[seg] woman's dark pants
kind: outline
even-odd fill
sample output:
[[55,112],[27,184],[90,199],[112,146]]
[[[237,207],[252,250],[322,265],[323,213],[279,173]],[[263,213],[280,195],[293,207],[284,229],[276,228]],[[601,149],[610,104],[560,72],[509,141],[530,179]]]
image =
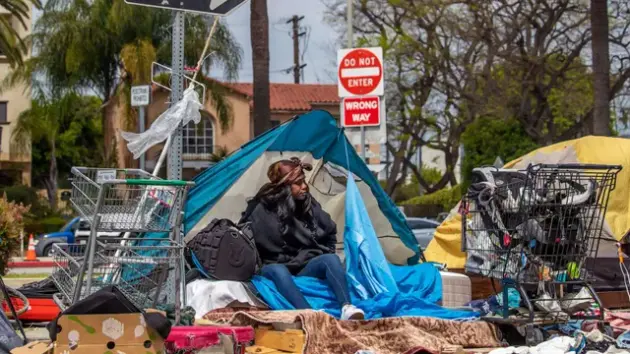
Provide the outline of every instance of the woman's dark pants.
[[[331,288],[341,306],[351,303],[346,279],[345,270],[339,258],[336,254],[326,254],[312,258],[300,272],[297,276],[304,276],[317,278],[326,281]],[[286,266],[281,264],[270,264],[263,267],[261,271],[262,276],[273,281],[280,294],[284,296],[296,309],[310,309],[311,307],[293,280],[292,275]]]

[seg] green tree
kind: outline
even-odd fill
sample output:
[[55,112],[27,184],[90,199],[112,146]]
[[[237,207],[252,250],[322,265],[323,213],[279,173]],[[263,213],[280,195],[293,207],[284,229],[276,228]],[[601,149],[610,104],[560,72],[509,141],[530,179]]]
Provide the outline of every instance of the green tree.
[[[125,4],[124,0],[50,0],[45,3],[43,14],[35,25],[30,39],[36,49],[36,55],[27,60],[24,65],[15,69],[4,80],[3,87],[10,87],[20,83],[32,84],[43,90],[52,88],[55,92],[87,89],[96,94],[105,103],[116,95],[121,95],[126,102],[130,83],[147,83],[150,74],[151,62],[155,60],[170,66],[172,34],[170,30],[173,12]],[[213,53],[202,68],[203,72],[208,73],[212,65],[223,68],[228,80],[235,79],[243,51],[223,24],[219,24],[210,48]],[[198,15],[186,15],[185,50],[186,65],[195,66],[210,28],[208,18]],[[107,142],[114,138],[113,124],[105,121],[103,116],[103,133]],[[129,126],[135,124],[135,113],[128,107],[126,120]],[[223,100],[222,96],[213,95],[212,100]],[[221,110],[222,115],[231,114],[231,110]],[[219,120],[230,120],[232,116],[222,116]]]
[[478,119],[468,127],[462,136],[462,140],[464,147],[464,155],[461,168],[463,173],[463,183],[466,187],[470,182],[473,168],[478,167],[492,165],[495,160],[498,156],[507,162],[519,157],[539,147],[539,146],[532,138],[528,136],[523,127],[518,121],[511,119],[506,121],[494,118],[483,117]]
[[13,19],[26,29],[28,28],[26,21],[31,17],[31,6],[41,9],[41,2],[38,0],[0,0],[0,7],[9,12],[10,16],[0,16],[0,51],[6,58],[12,66],[18,66],[23,64],[23,56],[28,53],[28,46],[25,40],[21,38],[17,30],[13,25]]
[[[95,154],[94,142],[92,138],[100,136],[98,126],[94,126],[99,116],[100,99],[92,97],[83,97],[75,93],[69,93],[50,99],[40,94],[32,101],[31,108],[21,113],[16,121],[12,135],[12,143],[17,152],[27,152],[33,145],[36,152],[34,160],[35,167],[34,171],[35,183],[40,183],[45,187],[51,208],[55,210],[57,206],[57,196],[60,159],[64,162],[63,167],[67,172],[71,164],[78,162],[98,163],[99,158]],[[36,166],[41,166],[47,161],[47,167],[44,171]]]
[[[72,166],[85,166],[104,167],[112,165],[112,161],[106,161],[104,149],[94,144],[95,141],[102,141],[103,137],[100,114],[101,101],[98,97],[74,95],[73,111],[59,119],[61,133],[58,139],[57,156],[59,188],[69,188],[68,179]],[[44,182],[47,177],[46,165],[50,157],[50,150],[44,140],[32,141],[32,162],[33,166],[32,177],[32,185],[39,187],[46,187]]]
[[19,248],[19,234],[23,229],[24,224],[23,219],[24,215],[28,212],[28,207],[7,200],[6,196],[0,194],[0,275],[5,275],[7,264],[11,258]]

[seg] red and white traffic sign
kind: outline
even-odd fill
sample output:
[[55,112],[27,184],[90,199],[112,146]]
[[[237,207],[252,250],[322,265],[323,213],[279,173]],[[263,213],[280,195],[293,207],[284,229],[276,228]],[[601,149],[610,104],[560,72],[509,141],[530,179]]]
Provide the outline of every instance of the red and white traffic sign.
[[381,47],[374,47],[370,48],[361,48],[343,49],[338,51],[338,87],[339,97],[366,96],[370,95],[379,96],[383,95],[384,91],[383,74],[383,52]]
[[380,126],[380,98],[376,96],[374,97],[348,97],[343,100],[343,117],[342,126],[347,127],[376,126]]

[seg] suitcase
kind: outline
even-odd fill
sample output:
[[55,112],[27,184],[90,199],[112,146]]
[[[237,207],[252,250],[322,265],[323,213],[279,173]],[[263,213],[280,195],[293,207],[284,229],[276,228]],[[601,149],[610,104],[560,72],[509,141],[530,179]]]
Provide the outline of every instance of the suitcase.
[[250,327],[212,326],[178,326],[171,328],[171,332],[165,341],[165,346],[168,353],[195,353],[202,350],[206,353],[224,353],[222,349],[224,345],[232,345],[234,354],[245,354],[245,348],[249,346],[253,343],[255,336],[254,329]]
[[442,280],[442,287],[443,291],[442,300],[442,306],[452,308],[461,307],[470,302],[472,298],[471,281],[467,275],[456,273],[441,271],[440,273]]

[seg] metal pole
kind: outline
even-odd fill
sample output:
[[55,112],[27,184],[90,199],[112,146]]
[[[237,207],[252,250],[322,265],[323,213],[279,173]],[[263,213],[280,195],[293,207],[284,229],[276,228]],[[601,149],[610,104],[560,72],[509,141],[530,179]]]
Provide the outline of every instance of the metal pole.
[[[171,94],[171,104],[175,104],[181,100],[183,96],[184,86],[184,54],[185,20],[185,12],[177,11],[175,15],[173,25],[172,48]],[[182,138],[183,126],[181,124],[170,138],[170,145],[168,149],[168,179],[173,180],[182,180]],[[178,287],[175,294],[175,319],[178,323],[180,319],[180,310],[185,304],[185,298],[182,296],[186,288],[179,283],[183,276],[181,267],[176,267],[175,272],[175,286]],[[174,229],[171,236],[174,241],[181,240],[181,225],[179,229]],[[178,200],[179,205],[175,206],[178,210],[182,210],[182,206],[183,200]]]
[[353,4],[352,0],[347,0],[347,39],[348,45],[347,43],[347,48],[352,48],[353,46]]
[[[140,105],[139,110],[138,123],[139,133],[143,133],[145,130],[145,107]],[[145,171],[145,154],[143,153],[140,157],[139,166],[141,170]]]
[[[353,0],[347,0],[347,48],[353,48],[354,44],[353,43]],[[364,162],[366,160],[365,137],[365,127],[361,125],[360,130],[360,147],[361,157]]]
[[[174,15],[172,42],[172,61],[171,84],[171,105],[175,104],[182,99],[184,82],[183,78],[184,62],[184,37],[185,25],[184,12],[178,11]],[[169,180],[180,180],[182,176],[182,127],[181,124],[174,133],[171,139],[171,144],[168,151],[167,174]]]
[[294,66],[293,70],[294,78],[294,83],[299,85],[300,81],[300,68],[299,45],[299,20],[297,15],[294,15],[290,21],[293,23],[292,29],[293,33],[293,46]]

